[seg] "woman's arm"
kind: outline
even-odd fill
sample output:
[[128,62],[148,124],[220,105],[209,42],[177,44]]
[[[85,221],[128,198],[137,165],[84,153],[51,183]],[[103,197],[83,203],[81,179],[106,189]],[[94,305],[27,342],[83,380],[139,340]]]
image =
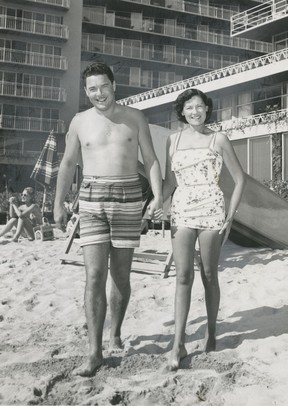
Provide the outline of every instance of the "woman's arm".
[[234,187],[229,206],[227,213],[225,224],[220,232],[221,233],[229,226],[231,227],[232,222],[235,215],[242,196],[245,184],[245,178],[244,173],[237,157],[231,144],[226,135],[220,133],[217,137],[217,145],[221,148],[223,157],[224,163],[232,177],[234,182]]
[[173,134],[167,139],[166,150],[166,161],[165,178],[163,184],[163,202],[164,202],[171,196],[175,189],[177,185],[177,183],[174,172],[172,170],[171,164],[173,152],[173,147],[175,140],[175,134]]
[[15,211],[14,207],[13,206],[17,207],[16,203],[17,201],[16,197],[10,197],[9,200],[10,205],[9,206],[9,214],[10,218],[15,217],[15,215],[19,216],[18,215]]
[[30,214],[33,213],[37,205],[36,203],[32,204],[30,206],[26,206],[26,208],[22,211],[19,210],[20,215],[19,213],[18,215],[17,213],[18,217],[22,218],[27,217],[25,218],[29,217]]

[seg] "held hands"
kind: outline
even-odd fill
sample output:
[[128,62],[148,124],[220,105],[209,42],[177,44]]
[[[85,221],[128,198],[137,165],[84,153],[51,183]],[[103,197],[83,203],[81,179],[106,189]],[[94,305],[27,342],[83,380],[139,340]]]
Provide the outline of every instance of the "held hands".
[[154,198],[150,203],[148,207],[148,213],[151,219],[156,222],[160,222],[162,218],[163,214],[163,203],[161,199],[158,199]]

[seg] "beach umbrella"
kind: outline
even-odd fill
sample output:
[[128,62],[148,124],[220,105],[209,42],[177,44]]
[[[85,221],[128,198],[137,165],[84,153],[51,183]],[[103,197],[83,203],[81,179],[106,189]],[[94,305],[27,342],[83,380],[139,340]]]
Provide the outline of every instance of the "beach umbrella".
[[37,183],[41,185],[44,189],[42,210],[43,213],[46,200],[47,192],[47,186],[51,185],[54,180],[56,180],[59,168],[59,164],[57,150],[57,141],[52,129],[47,139],[30,177]]

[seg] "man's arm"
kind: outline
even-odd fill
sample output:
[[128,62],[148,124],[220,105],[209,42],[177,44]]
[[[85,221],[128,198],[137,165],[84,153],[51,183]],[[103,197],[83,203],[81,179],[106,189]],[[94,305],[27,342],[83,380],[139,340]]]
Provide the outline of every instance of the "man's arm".
[[139,118],[137,117],[139,128],[139,142],[140,148],[144,163],[145,171],[152,189],[153,194],[154,196],[153,207],[150,205],[152,209],[150,214],[152,218],[154,213],[154,212],[163,208],[162,185],[162,177],[161,172],[160,165],[155,153],[152,141],[150,130],[146,120],[142,112],[138,111]]
[[64,155],[60,165],[59,171],[57,179],[56,192],[54,204],[54,219],[56,224],[59,228],[63,228],[64,212],[63,206],[64,204],[64,200],[71,186],[75,172],[76,165],[78,160],[78,156],[80,149],[80,144],[78,136],[77,126],[77,122],[79,119],[76,115],[71,122],[69,129],[69,134],[66,140],[66,145]]

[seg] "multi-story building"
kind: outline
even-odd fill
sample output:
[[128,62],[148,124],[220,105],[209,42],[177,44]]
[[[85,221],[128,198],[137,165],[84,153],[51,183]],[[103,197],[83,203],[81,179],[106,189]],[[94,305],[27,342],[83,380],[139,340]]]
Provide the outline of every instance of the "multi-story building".
[[[15,184],[31,171],[49,131],[53,128],[59,136],[59,152],[63,150],[63,141],[70,119],[76,112],[90,106],[81,82],[80,73],[92,61],[104,61],[113,69],[117,84],[116,96],[119,102],[143,109],[150,123],[176,129],[178,125],[173,109],[173,102],[179,93],[189,87],[197,87],[209,93],[214,101],[213,121],[223,130],[227,130],[244,169],[259,180],[270,180],[273,176],[273,166],[277,157],[271,153],[280,148],[282,152],[281,176],[287,180],[288,174],[285,119],[287,115],[287,20],[287,0],[252,1],[200,0],[87,0],[78,0],[0,0],[0,38],[1,82],[0,99],[1,113],[0,136],[0,177],[9,168],[12,180]],[[264,35],[254,36],[254,32],[259,31],[259,27],[263,27]],[[272,31],[271,21],[276,21],[276,31]]]
[[34,165],[40,153],[50,131],[53,130],[57,137],[59,149],[63,151],[64,140],[67,124],[78,110],[79,102],[80,53],[81,43],[82,0],[73,1],[67,0],[0,0],[0,162],[0,183],[9,182],[9,187],[18,191],[27,185]]
[[[241,2],[237,1],[196,0],[84,0],[83,15],[82,50],[82,65],[98,60],[107,62],[113,69],[118,87],[116,95],[120,99],[150,89],[156,88],[252,58],[263,55],[272,51],[272,43],[260,40],[253,40],[242,38],[231,38],[230,33],[230,21],[233,15],[247,9],[247,3],[251,5],[260,4],[256,1]],[[153,110],[147,112],[150,122],[162,125],[173,122],[175,118],[169,106],[165,109],[153,105]],[[227,119],[227,108],[231,106],[226,98],[218,102],[218,114],[220,119]],[[82,91],[81,98],[81,108],[87,107],[87,99]]]
[[[256,5],[249,1],[245,1],[245,9],[231,16],[231,35],[226,37],[231,42],[229,47],[223,33],[220,47],[209,43],[213,41],[208,35],[209,40],[208,44],[201,42],[202,49],[206,48],[213,52],[219,49],[218,53],[235,52],[239,62],[203,73],[199,70],[190,71],[190,78],[182,80],[141,93],[135,96],[122,99],[121,103],[130,105],[144,110],[150,121],[159,124],[165,121],[165,125],[173,128],[176,123],[173,114],[172,103],[183,90],[190,87],[196,87],[208,93],[214,101],[214,111],[212,119],[216,122],[215,127],[228,132],[244,170],[260,181],[283,180],[288,180],[288,91],[287,87],[288,81],[287,65],[288,53],[288,0],[268,0]],[[241,3],[239,2],[229,2],[230,7]],[[202,2],[198,2],[198,11],[202,6]],[[189,46],[193,46],[194,42],[190,39]]]

